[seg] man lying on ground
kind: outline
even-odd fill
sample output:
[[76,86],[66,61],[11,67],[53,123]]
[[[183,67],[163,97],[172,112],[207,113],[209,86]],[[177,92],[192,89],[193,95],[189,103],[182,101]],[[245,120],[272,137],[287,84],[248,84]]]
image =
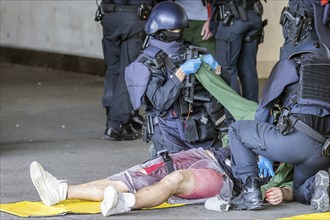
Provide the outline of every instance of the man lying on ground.
[[[134,209],[147,208],[153,207],[168,201],[172,203],[179,203],[183,204],[192,203],[200,203],[204,202],[209,198],[221,198],[222,203],[216,207],[210,202],[211,207],[206,206],[209,210],[227,211],[229,207],[229,199],[231,198],[234,186],[230,167],[225,164],[229,162],[230,150],[226,148],[213,148],[206,150],[199,148],[180,152],[169,155],[166,159],[171,159],[172,163],[168,164],[160,157],[132,167],[119,173],[106,178],[79,185],[70,185],[60,181],[50,173],[44,170],[42,166],[37,162],[32,162],[30,168],[31,179],[42,201],[46,205],[51,206],[67,199],[77,199],[93,201],[102,201],[100,207],[103,215],[108,216],[121,213],[128,212]],[[282,190],[275,187],[266,192],[266,201],[274,205],[278,204],[286,198],[289,198],[292,193],[289,188]],[[171,167],[171,165],[174,171],[170,173]]]

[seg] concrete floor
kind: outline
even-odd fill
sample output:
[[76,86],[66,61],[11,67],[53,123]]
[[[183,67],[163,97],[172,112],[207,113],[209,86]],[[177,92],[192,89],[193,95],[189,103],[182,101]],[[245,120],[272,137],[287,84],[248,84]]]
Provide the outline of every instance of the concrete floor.
[[[25,200],[34,201],[40,200],[29,177],[29,166],[32,161],[39,161],[49,171],[60,179],[66,179],[70,184],[82,183],[105,177],[143,161],[147,159],[148,144],[143,143],[141,138],[137,140],[128,142],[114,142],[101,139],[105,126],[105,112],[101,104],[101,99],[103,88],[103,78],[96,76],[77,73],[0,63],[1,89],[1,112],[0,117],[1,145],[0,166],[1,164],[0,203],[7,203]],[[255,211],[232,211],[221,213],[206,210],[203,205],[194,205],[176,208],[147,211],[136,211],[122,215],[113,216],[112,219],[273,219],[311,213],[309,206],[294,202],[276,206],[267,206],[265,210]],[[72,215],[58,216],[50,219],[103,219],[102,214],[92,215]],[[20,218],[1,212],[0,219],[6,220]]]

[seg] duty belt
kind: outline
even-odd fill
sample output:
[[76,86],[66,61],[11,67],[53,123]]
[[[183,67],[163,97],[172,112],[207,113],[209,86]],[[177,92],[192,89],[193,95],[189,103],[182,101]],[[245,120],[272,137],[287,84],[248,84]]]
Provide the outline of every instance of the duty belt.
[[127,5],[111,4],[102,4],[102,8],[103,12],[107,13],[110,12],[117,12],[115,11],[122,12],[135,12],[133,13],[137,12],[138,8],[138,5]]
[[304,134],[308,136],[318,142],[322,144],[323,144],[322,149],[322,155],[326,157],[330,157],[330,139],[329,137],[327,138],[309,126],[303,122],[298,118],[292,115],[291,115],[287,118],[289,119],[289,123],[295,128]]
[[286,135],[292,132],[292,128],[294,128],[316,141],[322,144],[322,152],[321,150],[322,155],[326,157],[330,157],[330,138],[326,136],[323,135],[302,121],[298,118],[290,114],[290,109],[287,107],[282,107],[281,110],[281,114],[278,120],[277,127],[282,135]]
[[232,0],[227,3],[219,5],[219,20],[222,21],[225,26],[229,25],[233,19],[237,20],[239,19],[243,21],[244,21],[248,20],[247,11],[249,11],[254,10],[257,15],[261,17],[263,13],[263,7],[260,1],[249,2],[244,4],[238,4],[236,3]]
[[[237,4],[237,5],[235,4],[236,7],[241,7],[248,11],[249,10],[254,10],[254,6],[255,2],[247,2],[245,6],[241,4]],[[232,6],[228,4],[225,4],[224,6],[226,11],[229,11],[233,8],[231,8]]]

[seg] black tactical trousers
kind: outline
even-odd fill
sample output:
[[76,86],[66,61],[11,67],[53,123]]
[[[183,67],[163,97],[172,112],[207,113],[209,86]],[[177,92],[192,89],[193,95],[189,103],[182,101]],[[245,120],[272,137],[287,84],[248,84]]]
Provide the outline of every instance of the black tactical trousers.
[[330,157],[323,157],[321,154],[322,144],[314,140],[302,133],[296,130],[289,134],[284,136],[279,133],[275,126],[268,123],[255,121],[237,121],[229,127],[229,141],[232,153],[232,168],[234,176],[244,182],[250,176],[257,176],[259,171],[257,165],[257,155],[260,155],[270,159],[272,161],[276,161],[289,163],[294,165],[293,195],[296,200],[302,203],[309,204],[311,199],[311,184],[314,179],[314,175],[320,170],[328,170],[330,163]]
[[218,27],[216,37],[216,57],[224,72],[230,75],[230,87],[240,94],[240,85],[236,78],[239,78],[242,89],[242,96],[250,100],[258,102],[258,77],[256,67],[256,58],[258,46],[257,39],[255,38],[249,42],[245,41],[244,38],[248,36],[253,36],[261,32],[262,28],[262,21],[260,17],[252,10],[247,11],[248,19],[247,21],[235,20],[231,25],[225,26],[220,20]]
[[107,70],[105,75],[104,88],[104,93],[102,103],[104,107],[108,108],[109,112],[107,120],[107,126],[118,128],[120,123],[125,123],[129,120],[132,110],[132,106],[126,86],[125,79],[125,67],[134,60],[142,49],[143,39],[142,35],[145,22],[138,18],[136,12],[109,12],[111,13],[106,13],[102,20],[103,32],[103,37],[102,42],[104,58],[107,65]]
[[[262,22],[261,17],[256,14],[253,10],[248,10],[247,13],[248,17],[247,21],[236,20],[227,26],[220,21],[217,29],[217,33],[215,37],[216,41],[216,58],[222,68],[225,75],[229,77],[230,83],[230,87],[245,98],[253,101],[258,102],[258,76],[256,66],[256,62],[258,46],[257,37],[248,42],[243,39],[249,36],[254,36],[262,31]],[[226,119],[228,122],[234,120],[228,111],[226,113]]]

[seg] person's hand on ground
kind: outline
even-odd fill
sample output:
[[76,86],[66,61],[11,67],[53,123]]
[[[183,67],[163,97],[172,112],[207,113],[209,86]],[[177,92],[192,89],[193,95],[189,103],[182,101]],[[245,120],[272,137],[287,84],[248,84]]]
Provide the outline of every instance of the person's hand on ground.
[[265,200],[271,204],[273,205],[277,205],[284,201],[293,201],[293,195],[292,188],[290,187],[272,187],[268,189],[265,194]]
[[283,192],[280,187],[272,187],[268,189],[265,194],[265,200],[269,203],[273,205],[277,205],[281,203],[283,200],[284,196]]

